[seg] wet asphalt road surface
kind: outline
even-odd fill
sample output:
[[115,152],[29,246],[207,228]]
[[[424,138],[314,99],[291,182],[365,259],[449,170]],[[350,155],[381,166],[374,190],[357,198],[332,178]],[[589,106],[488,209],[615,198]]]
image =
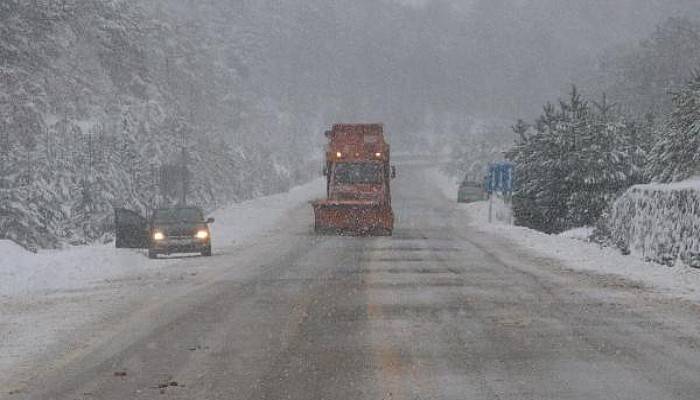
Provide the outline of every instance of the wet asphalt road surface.
[[[63,358],[46,376],[38,377],[26,392],[8,398],[55,399],[353,399],[700,399],[700,310],[695,306],[668,298],[620,278],[575,272],[555,262],[529,253],[515,244],[469,227],[465,212],[433,185],[427,167],[401,164],[393,189],[397,223],[394,236],[370,238],[313,235],[310,205],[288,216],[278,229],[254,244],[207,260],[193,259],[182,262],[216,264],[217,273],[185,290],[142,305],[117,322],[100,345]],[[244,268],[255,271],[242,276],[237,272]]]

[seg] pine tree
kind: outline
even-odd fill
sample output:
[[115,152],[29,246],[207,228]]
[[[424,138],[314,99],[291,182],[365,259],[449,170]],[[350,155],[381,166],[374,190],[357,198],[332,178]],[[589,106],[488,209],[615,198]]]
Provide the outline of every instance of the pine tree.
[[630,155],[631,130],[615,110],[615,106],[607,102],[606,96],[600,103],[586,101],[574,86],[567,100],[558,102],[558,106],[547,104],[541,117],[536,121],[534,133],[525,129],[526,124],[518,123],[513,129],[521,137],[507,155],[517,165],[517,185],[513,200],[513,209],[516,223],[547,232],[558,232],[574,227],[594,224],[614,195],[637,179]]
[[700,71],[686,86],[673,94],[673,110],[666,123],[661,126],[663,130],[657,133],[658,140],[650,155],[648,173],[655,181],[666,182],[681,180],[700,173]]

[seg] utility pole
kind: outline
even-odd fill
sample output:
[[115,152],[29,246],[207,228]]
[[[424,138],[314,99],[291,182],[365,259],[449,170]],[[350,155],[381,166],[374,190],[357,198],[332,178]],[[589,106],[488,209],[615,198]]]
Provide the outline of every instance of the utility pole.
[[[183,128],[181,134],[181,158],[182,190],[180,202],[185,206],[189,189],[188,154],[185,128]],[[165,54],[165,59],[166,79],[169,88],[172,84],[171,74],[178,64],[172,65],[172,61],[176,59],[187,59],[196,54],[193,52],[191,53]],[[195,109],[196,105],[195,90],[195,83],[191,78],[190,83],[190,97],[189,124],[194,134],[196,119]],[[184,121],[187,118],[176,100],[175,105],[178,114],[182,116]]]
[[63,120],[61,126],[61,135],[59,139],[59,144],[60,142],[59,149],[60,153],[58,156],[58,161],[62,167],[67,163],[69,155],[67,154],[66,147],[66,143],[70,142],[68,135],[68,113],[66,109],[64,109]]
[[88,133],[88,166],[87,175],[88,177],[92,177],[93,165],[93,140],[94,128],[93,126],[93,131]]
[[45,151],[50,175],[54,170],[54,156],[53,151],[52,138],[49,132],[49,128],[47,126],[44,131],[45,133]]
[[[182,197],[181,201],[183,206],[187,205],[187,196],[189,189],[189,181],[188,158],[186,138],[185,133],[185,129],[182,129],[181,148],[182,153],[181,155],[182,163],[181,167],[182,179]],[[193,131],[195,126],[194,101],[194,84],[191,80],[190,85],[190,124]]]
[[182,139],[183,141],[181,149],[181,174],[182,182],[181,205],[184,206],[187,204],[188,183],[187,154],[187,150],[184,141],[184,129]]
[[[181,186],[181,195],[180,202],[183,207],[187,204],[188,182],[187,155],[185,127],[181,128],[181,155],[180,159],[181,165],[180,164]],[[171,85],[171,58],[180,57],[178,58],[186,57],[186,54],[166,54],[165,57],[166,78],[169,89]],[[192,118],[192,109],[191,111],[190,118]]]
[[151,209],[156,209],[159,196],[159,192],[160,188],[158,176],[158,169],[155,163],[151,161],[150,166],[150,170],[152,186],[151,191],[151,201],[150,203]]
[[26,179],[23,186],[27,186],[31,184],[33,179],[32,178],[32,168],[31,151],[28,147],[26,150]]
[[0,132],[0,189],[4,189],[6,182],[6,174],[8,161],[9,151],[9,133],[7,127],[7,122],[3,115],[2,122],[2,129]]

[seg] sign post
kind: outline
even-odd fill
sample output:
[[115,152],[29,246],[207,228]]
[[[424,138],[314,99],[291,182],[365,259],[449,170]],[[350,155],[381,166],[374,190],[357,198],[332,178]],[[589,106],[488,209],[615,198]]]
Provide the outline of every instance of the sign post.
[[514,175],[514,164],[507,161],[503,161],[489,164],[489,170],[486,179],[486,189],[489,195],[489,211],[488,220],[491,224],[493,217],[493,196],[499,192],[503,195],[504,201],[509,203],[512,195]]

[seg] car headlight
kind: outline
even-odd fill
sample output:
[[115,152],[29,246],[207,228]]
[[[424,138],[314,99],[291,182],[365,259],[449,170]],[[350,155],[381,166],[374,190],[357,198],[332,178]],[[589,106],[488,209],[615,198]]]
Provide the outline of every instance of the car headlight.
[[160,241],[165,239],[165,235],[161,232],[155,232],[153,236],[153,239],[157,241]]
[[195,236],[198,239],[203,240],[208,238],[209,237],[209,233],[205,230],[201,230],[197,232]]

